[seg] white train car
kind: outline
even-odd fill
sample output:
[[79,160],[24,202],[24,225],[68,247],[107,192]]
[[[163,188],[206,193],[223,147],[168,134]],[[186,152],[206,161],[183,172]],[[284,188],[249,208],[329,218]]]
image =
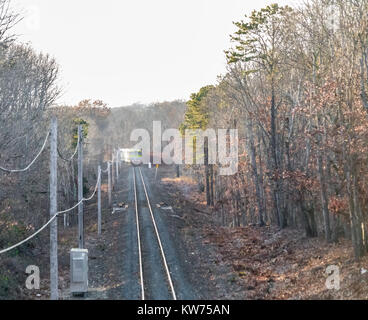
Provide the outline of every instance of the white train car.
[[139,164],[141,164],[142,158],[142,150],[134,149],[120,149],[120,160],[126,163],[130,163],[134,165]]

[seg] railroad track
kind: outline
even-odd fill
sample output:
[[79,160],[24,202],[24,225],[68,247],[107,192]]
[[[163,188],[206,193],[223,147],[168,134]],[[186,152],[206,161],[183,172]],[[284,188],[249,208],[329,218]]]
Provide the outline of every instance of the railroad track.
[[141,291],[141,300],[166,299],[170,298],[177,301],[177,298],[164,249],[151,204],[147,190],[146,184],[140,167],[133,167],[133,178],[137,235],[139,263],[139,272]]

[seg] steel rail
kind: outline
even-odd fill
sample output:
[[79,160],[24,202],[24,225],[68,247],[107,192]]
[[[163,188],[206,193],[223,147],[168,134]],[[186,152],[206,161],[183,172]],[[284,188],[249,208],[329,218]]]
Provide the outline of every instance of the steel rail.
[[[174,300],[178,300],[177,299],[171,276],[170,270],[167,263],[166,257],[161,240],[158,229],[149,198],[145,182],[142,173],[141,168],[139,168],[139,171],[144,190],[151,217],[152,222],[155,230],[156,238],[157,238],[161,253],[161,255],[168,280],[173,298]],[[137,200],[136,203],[137,205]]]
[[136,183],[135,168],[133,168],[133,180],[134,186],[135,206],[136,216],[137,236],[138,247],[139,261],[140,276],[141,288],[141,300],[145,300],[144,278],[143,273],[143,268],[142,253],[141,246],[140,231],[139,216],[138,205],[137,190]]

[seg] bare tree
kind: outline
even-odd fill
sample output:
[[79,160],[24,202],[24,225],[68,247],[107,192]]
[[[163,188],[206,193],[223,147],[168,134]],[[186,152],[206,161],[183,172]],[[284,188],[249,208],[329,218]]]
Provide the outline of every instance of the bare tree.
[[1,47],[3,47],[14,41],[15,36],[14,35],[10,33],[11,29],[22,19],[19,13],[14,12],[10,7],[11,0],[0,0],[0,41]]

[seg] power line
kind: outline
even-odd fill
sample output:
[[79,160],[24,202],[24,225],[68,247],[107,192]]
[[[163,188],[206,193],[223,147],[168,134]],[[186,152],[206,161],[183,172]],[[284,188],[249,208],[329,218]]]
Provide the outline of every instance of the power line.
[[50,132],[49,131],[45,139],[45,140],[41,149],[36,156],[31,162],[28,166],[23,169],[13,169],[15,170],[8,169],[1,167],[0,166],[0,170],[5,172],[12,173],[18,173],[27,171],[35,162],[40,156],[45,148],[49,137],[50,136]]
[[50,225],[52,221],[54,221],[59,215],[68,213],[77,208],[82,202],[86,202],[92,200],[94,197],[97,191],[99,182],[101,178],[101,175],[99,174],[95,188],[93,194],[88,198],[84,198],[76,204],[71,208],[61,211],[57,212],[48,222],[32,235],[18,243],[6,249],[1,250],[0,253],[1,254],[8,252],[18,247],[27,242],[43,231],[46,227]]
[[70,158],[68,159],[64,158],[61,153],[59,149],[58,147],[57,149],[58,155],[63,161],[67,162],[71,162],[76,155],[77,154],[80,141],[80,138],[78,134],[78,139],[76,147],[74,152]]

